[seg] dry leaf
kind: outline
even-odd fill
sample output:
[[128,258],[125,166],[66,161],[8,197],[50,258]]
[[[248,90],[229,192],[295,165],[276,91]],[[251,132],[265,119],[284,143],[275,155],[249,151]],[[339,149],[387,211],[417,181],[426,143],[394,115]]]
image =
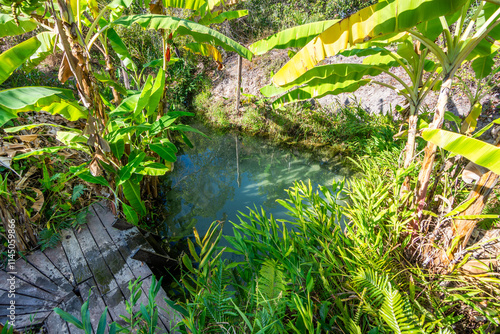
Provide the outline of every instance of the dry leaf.
[[0,155],[0,165],[4,166],[5,167],[14,172],[17,176],[21,178],[21,176],[12,168],[11,167],[10,163],[12,159],[11,157],[1,157]]
[[36,215],[30,218],[31,222],[35,222],[39,220],[41,217],[40,213],[38,212],[37,211]]
[[58,78],[61,83],[65,83],[73,74],[70,68],[67,57],[65,54],[64,56],[59,69]]
[[19,139],[25,142],[31,142],[37,138],[39,136],[36,134],[32,134],[30,135],[23,135],[15,136]]
[[73,153],[60,151],[59,150],[58,155],[62,156],[67,159],[76,158],[78,155],[75,153]]
[[99,144],[102,151],[107,152],[111,152],[111,150],[109,144],[105,139],[100,136],[98,136]]
[[16,189],[20,190],[25,188],[24,183],[28,180],[29,180],[32,175],[37,171],[37,167],[36,166],[32,166],[19,182],[16,185]]
[[27,151],[26,145],[22,144],[4,143],[0,148],[0,155],[6,155],[10,157],[14,157],[17,152],[19,152],[23,153]]
[[162,1],[160,0],[154,0],[152,1],[151,1],[149,6],[151,14],[163,14],[162,11]]
[[32,206],[32,209],[37,212],[39,212],[41,209],[44,203],[44,197],[43,192],[38,189],[34,188],[30,188],[37,193],[36,201],[35,202]]
[[98,159],[94,157],[89,166],[90,173],[95,177],[103,175],[102,174],[102,170],[100,166],[99,167]]

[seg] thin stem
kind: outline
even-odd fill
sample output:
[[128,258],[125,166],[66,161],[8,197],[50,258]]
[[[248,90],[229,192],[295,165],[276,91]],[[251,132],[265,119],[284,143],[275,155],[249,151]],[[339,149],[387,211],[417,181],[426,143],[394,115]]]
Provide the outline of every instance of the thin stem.
[[411,72],[406,64],[402,61],[400,57],[395,54],[393,54],[395,53],[384,48],[383,49],[387,51],[390,57],[394,59],[406,72],[412,81],[413,81],[414,77],[412,72]]
[[467,40],[479,15],[479,14],[482,10],[484,5],[484,3],[482,0],[479,6],[471,19],[466,29],[462,35],[460,39],[463,41]]
[[380,81],[372,80],[371,83],[377,84],[391,89],[392,90],[396,91],[399,94],[403,96],[408,100],[406,101],[413,101],[413,100],[409,95],[405,93],[393,86],[392,85],[381,82]]
[[447,69],[450,65],[448,59],[448,57],[444,51],[431,40],[414,30],[410,30],[409,32],[414,38],[418,40],[423,44],[437,57],[443,68],[443,69]]
[[[408,92],[412,97],[412,99],[416,99],[416,96],[414,96],[413,90],[400,78],[396,75],[387,70],[377,66],[374,66],[374,69],[376,69],[382,72],[386,73],[392,77],[402,85]],[[395,90],[402,93],[402,92],[394,88],[394,90]],[[395,87],[393,86],[392,86],[390,87]]]

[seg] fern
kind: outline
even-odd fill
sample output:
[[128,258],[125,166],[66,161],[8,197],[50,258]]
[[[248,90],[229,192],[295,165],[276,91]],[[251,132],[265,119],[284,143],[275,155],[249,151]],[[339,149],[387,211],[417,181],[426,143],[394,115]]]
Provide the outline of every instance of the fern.
[[229,322],[230,318],[234,316],[234,310],[230,301],[232,299],[233,293],[227,289],[229,278],[227,272],[223,270],[224,267],[220,261],[219,265],[213,274],[209,292],[207,297],[203,299],[203,303],[212,319],[219,324]]
[[77,184],[73,189],[71,201],[74,202],[80,197],[83,195],[85,188],[85,186],[81,184]]
[[387,289],[384,290],[384,300],[379,312],[381,316],[394,332],[400,334],[406,334],[423,333],[423,332],[416,323],[415,319],[408,301],[400,294],[398,290],[393,290],[390,283],[388,283]]
[[365,292],[368,299],[368,304],[372,306],[374,309],[378,309],[382,305],[384,298],[384,291],[389,283],[389,279],[388,275],[378,275],[377,272],[370,268],[365,269],[361,268],[358,272],[358,274],[353,278],[352,283],[353,286],[356,290]]
[[287,290],[284,272],[282,271],[281,267],[276,260],[267,259],[263,264],[259,272],[259,277],[257,289],[257,294],[262,294],[265,298],[269,300],[273,300],[280,297],[285,297]]
[[372,307],[372,311],[376,312],[378,309],[378,313],[387,324],[394,332],[408,334],[423,332],[416,322],[415,317],[408,301],[399,291],[393,289],[387,274],[381,275],[371,268],[365,269],[361,268],[353,279],[352,284],[355,289],[362,292],[361,296],[362,302],[368,302]]
[[39,241],[41,245],[41,249],[42,251],[48,248],[55,248],[61,239],[61,238],[60,234],[55,231],[54,230],[45,228],[41,232],[40,230],[39,236],[40,240]]

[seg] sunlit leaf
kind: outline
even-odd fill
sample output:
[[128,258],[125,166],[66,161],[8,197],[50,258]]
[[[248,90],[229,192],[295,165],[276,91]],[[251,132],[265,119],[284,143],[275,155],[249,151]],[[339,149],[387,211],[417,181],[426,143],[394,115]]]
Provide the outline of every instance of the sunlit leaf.
[[350,16],[336,23],[312,40],[291,59],[273,78],[274,83],[281,86],[293,81],[325,58],[335,55],[339,52],[359,43],[362,43],[370,39],[400,32],[413,28],[417,24],[458,11],[467,0],[416,0],[414,1],[383,1],[365,8]]
[[34,54],[37,50],[41,44],[39,40],[35,37],[33,37],[18,44],[4,52],[0,56],[0,84],[4,82],[11,74]]
[[427,129],[429,130],[424,130],[422,135],[424,139],[433,143],[449,151],[463,156],[475,163],[489,169],[495,173],[500,175],[500,148],[485,142],[459,134],[439,129]]
[[170,31],[175,31],[176,34],[181,36],[186,35],[190,36],[196,41],[202,43],[207,43],[223,47],[227,51],[233,51],[245,58],[251,60],[252,54],[249,50],[233,40],[215,30],[209,28],[203,25],[188,20],[162,15],[148,14],[150,15],[135,15],[123,17],[113,22],[113,24],[118,25],[131,26],[134,22],[145,28],[158,30],[159,29],[167,29]]

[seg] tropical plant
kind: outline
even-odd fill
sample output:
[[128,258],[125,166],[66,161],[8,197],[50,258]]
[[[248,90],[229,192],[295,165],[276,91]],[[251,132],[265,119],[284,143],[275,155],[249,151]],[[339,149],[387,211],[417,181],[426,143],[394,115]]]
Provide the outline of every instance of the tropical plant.
[[[32,30],[39,26],[48,29],[0,54],[2,65],[0,72],[0,82],[4,81],[25,61],[31,69],[38,64],[58,47],[64,54],[58,78],[63,82],[74,76],[81,106],[70,89],[42,87],[23,87],[0,91],[0,122],[2,126],[16,118],[19,112],[43,110],[52,114],[58,114],[72,121],[86,119],[84,130],[60,127],[56,137],[63,145],[32,151],[13,158],[17,160],[45,153],[52,153],[69,148],[79,150],[91,157],[90,162],[72,169],[78,176],[86,181],[108,187],[114,195],[115,207],[118,211],[121,202],[125,217],[136,224],[140,217],[146,214],[146,208],[140,196],[140,184],[144,175],[155,176],[166,174],[175,158],[176,149],[169,139],[170,131],[179,131],[185,140],[184,131],[193,131],[191,127],[173,124],[178,117],[191,115],[187,113],[170,113],[166,99],[165,70],[170,60],[171,42],[175,36],[188,36],[196,42],[207,44],[206,48],[216,52],[215,45],[237,53],[250,60],[251,52],[217,31],[195,22],[161,14],[149,14],[121,17],[125,8],[131,5],[131,0],[114,0],[100,9],[95,1],[58,1],[56,5],[51,1],[39,3],[38,13],[30,11],[22,16],[15,9],[16,18],[24,28],[7,30],[6,35],[13,35]],[[118,26],[129,27],[135,23],[142,27],[161,31],[163,42],[163,54],[162,65],[155,78],[149,75],[143,84],[136,65],[132,60],[130,54],[114,28]],[[123,67],[134,74],[138,91],[127,90],[117,81],[115,68],[111,56],[113,52],[117,55]],[[223,20],[218,15],[209,20],[217,11],[211,11],[215,5],[204,2],[199,10],[209,22]],[[91,61],[96,51],[104,57],[106,69],[104,73],[99,74]],[[32,129],[43,124],[8,128],[10,132]],[[104,95],[99,89],[100,84],[112,89],[112,99]],[[2,21],[5,28],[12,27],[10,16],[6,15]],[[148,3],[152,12],[157,13],[159,2]],[[151,181],[151,194],[155,193],[155,181]],[[41,16],[42,5],[47,8]],[[245,14],[238,11],[236,16]],[[226,13],[225,18],[233,17]]]
[[[493,57],[498,47],[496,42],[500,11],[496,2],[481,1],[478,6],[473,6],[471,1],[438,1],[427,0],[414,2],[383,1],[361,10],[356,14],[332,25],[305,45],[273,78],[274,86],[263,87],[262,91],[265,96],[281,95],[275,100],[274,105],[355,90],[368,83],[377,83],[390,87],[405,97],[409,105],[407,140],[404,166],[408,167],[413,162],[417,130],[425,125],[418,126],[418,113],[429,90],[440,88],[439,99],[433,111],[433,121],[427,126],[431,129],[440,129],[446,116],[446,104],[455,74],[464,62],[473,60],[472,67],[478,78],[483,78],[492,72]],[[428,141],[415,192],[414,204],[417,208],[417,218],[410,223],[415,232],[419,229],[427,199],[427,190],[434,161],[436,145]],[[362,64],[338,64],[314,66],[325,58],[337,54],[367,56]],[[293,32],[302,31],[303,26],[273,36],[283,45],[293,44],[295,40]],[[384,71],[399,83],[400,87],[391,86],[364,76],[375,76]],[[410,85],[389,71],[393,66],[402,66],[409,78]],[[475,108],[464,124],[464,131],[476,121],[480,108]],[[252,46],[262,48],[264,44],[260,41]],[[391,51],[388,47],[396,43],[396,51]],[[472,102],[478,102],[471,94]],[[279,46],[270,43],[269,47]]]
[[151,281],[151,285],[148,291],[147,302],[146,306],[141,302],[139,305],[139,311],[137,311],[138,302],[142,294],[142,282],[140,277],[134,281],[130,281],[128,287],[130,294],[129,300],[126,301],[126,310],[129,315],[119,315],[125,321],[126,325],[122,325],[116,322],[108,323],[107,318],[107,305],[102,314],[95,330],[92,329],[91,318],[89,310],[92,290],[81,307],[80,319],[70,314],[59,308],[55,308],[54,312],[67,322],[72,324],[77,328],[82,330],[87,334],[97,333],[96,334],[134,333],[154,334],[159,327],[158,322],[159,309],[156,302],[156,298],[161,287],[162,277],[158,281],[153,274]]
[[[182,333],[200,333],[204,331],[250,333],[266,332],[293,333],[347,332],[354,333],[398,332],[403,333],[455,333],[454,328],[460,328],[462,319],[455,309],[459,302],[457,293],[461,288],[468,293],[486,296],[487,290],[466,286],[446,288],[447,284],[458,281],[456,277],[429,278],[420,269],[409,264],[405,258],[405,247],[412,240],[407,234],[407,222],[412,219],[412,210],[401,211],[401,203],[409,199],[402,197],[404,180],[409,172],[415,174],[415,166],[403,171],[393,164],[396,159],[390,154],[384,154],[375,161],[364,161],[359,166],[366,174],[366,178],[353,180],[348,189],[343,188],[343,183],[334,183],[333,188],[321,187],[315,191],[309,184],[297,183],[288,191],[289,199],[279,201],[291,218],[279,222],[262,209],[249,210],[249,214],[241,214],[240,222],[234,225],[234,236],[226,238],[232,246],[224,250],[207,253],[215,245],[208,239],[219,240],[213,224],[203,239],[189,245],[190,255],[183,255],[183,263],[186,271],[180,283],[186,290],[186,300],[170,302],[185,318],[176,328]],[[477,309],[478,299],[467,304]],[[496,327],[496,320],[490,316],[489,324]],[[482,313],[495,312],[493,306]],[[237,254],[230,261],[226,258]],[[196,269],[196,260],[201,266]]]

